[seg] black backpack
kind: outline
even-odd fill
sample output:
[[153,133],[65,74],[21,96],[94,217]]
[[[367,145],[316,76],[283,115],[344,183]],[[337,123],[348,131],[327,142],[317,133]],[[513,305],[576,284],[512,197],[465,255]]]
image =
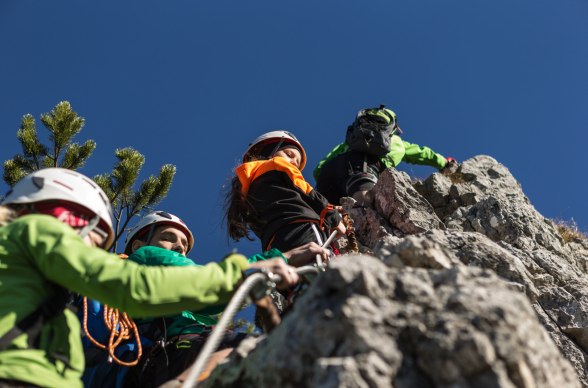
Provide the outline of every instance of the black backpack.
[[391,139],[396,129],[396,123],[394,118],[390,116],[391,119],[389,123],[380,116],[370,113],[377,110],[383,109],[383,105],[379,109],[361,110],[353,124],[348,127],[346,135],[346,142],[349,146],[351,150],[362,152],[379,157],[386,155],[390,150]]

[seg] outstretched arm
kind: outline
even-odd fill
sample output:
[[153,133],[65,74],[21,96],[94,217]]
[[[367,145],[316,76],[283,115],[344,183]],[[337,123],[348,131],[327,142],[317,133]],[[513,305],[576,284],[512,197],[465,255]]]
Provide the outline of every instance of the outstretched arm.
[[431,149],[427,147],[403,141],[405,149],[405,153],[403,159],[403,161],[414,164],[427,165],[434,167],[440,170],[444,168],[447,162],[444,156],[435,152]]

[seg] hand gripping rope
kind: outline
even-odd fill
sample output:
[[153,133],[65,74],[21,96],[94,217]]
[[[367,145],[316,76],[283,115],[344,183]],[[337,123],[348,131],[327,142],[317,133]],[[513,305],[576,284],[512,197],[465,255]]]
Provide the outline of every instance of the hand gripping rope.
[[[337,235],[338,231],[333,231],[329,237],[321,247],[326,248],[330,246],[330,245]],[[324,271],[325,267],[322,261],[320,254],[316,254],[316,265],[319,270]]]
[[[342,216],[342,220],[346,228],[346,235],[348,242],[347,251],[351,253],[355,253],[359,252],[358,243],[355,231],[353,220],[349,214],[341,206],[337,206],[336,208]],[[329,247],[337,235],[337,231],[333,231],[329,237],[326,241],[322,246],[324,248]],[[325,267],[321,259],[320,255],[316,254],[316,265],[319,269],[324,271]]]
[[[252,298],[260,298],[267,294],[269,290],[274,289],[276,284],[280,283],[281,279],[279,275],[268,272],[260,271],[248,276],[236,292],[222,315],[220,320],[210,335],[194,364],[191,366],[182,388],[191,388],[197,385],[197,378],[200,376],[212,354],[217,348],[220,343],[228,325],[242,306],[247,296],[251,295]],[[304,266],[297,268],[296,273],[302,276],[315,275],[319,270],[313,266]]]

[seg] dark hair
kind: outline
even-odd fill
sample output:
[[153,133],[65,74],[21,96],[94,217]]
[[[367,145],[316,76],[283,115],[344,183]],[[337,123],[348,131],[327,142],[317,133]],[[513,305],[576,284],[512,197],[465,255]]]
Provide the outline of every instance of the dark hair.
[[228,236],[235,241],[245,238],[251,241],[253,241],[249,234],[250,226],[251,223],[254,219],[255,211],[241,191],[242,186],[237,176],[235,176],[231,179],[230,188],[227,192],[225,198],[225,217]]

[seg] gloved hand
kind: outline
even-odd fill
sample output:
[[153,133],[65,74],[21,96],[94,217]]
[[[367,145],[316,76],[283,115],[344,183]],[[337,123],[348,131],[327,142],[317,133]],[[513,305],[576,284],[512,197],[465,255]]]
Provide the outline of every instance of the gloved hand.
[[451,157],[446,157],[446,165],[440,171],[441,173],[445,175],[452,174],[456,172],[459,166],[459,164],[455,158]]

